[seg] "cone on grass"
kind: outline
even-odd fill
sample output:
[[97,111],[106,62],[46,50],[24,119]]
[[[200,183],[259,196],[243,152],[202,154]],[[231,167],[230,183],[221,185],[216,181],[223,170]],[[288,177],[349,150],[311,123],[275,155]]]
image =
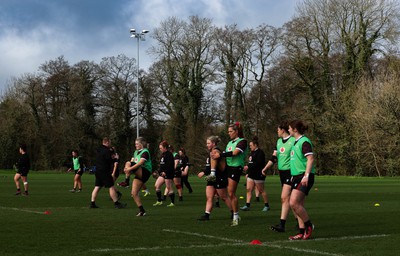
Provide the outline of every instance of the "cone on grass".
[[249,243],[253,245],[259,245],[263,243],[259,240],[253,240]]

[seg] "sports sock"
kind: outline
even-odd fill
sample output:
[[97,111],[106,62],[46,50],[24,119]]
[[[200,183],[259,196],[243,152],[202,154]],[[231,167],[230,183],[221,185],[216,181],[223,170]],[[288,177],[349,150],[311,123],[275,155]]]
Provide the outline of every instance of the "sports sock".
[[312,224],[310,220],[309,220],[305,222],[305,227],[309,227],[313,225]]
[[249,209],[250,208],[250,204],[252,203],[246,203],[246,205]]
[[162,201],[161,196],[161,191],[156,191],[157,199],[157,201],[161,202]]
[[141,212],[145,212],[144,207],[143,206],[139,206],[140,213]]
[[269,208],[269,203],[265,203],[265,206]]
[[285,227],[286,220],[282,219],[280,219],[280,225],[283,227]]
[[169,193],[170,200],[171,198],[171,203],[173,203],[174,205],[175,201],[175,193],[171,193],[170,195]]
[[125,182],[128,186],[130,182],[130,181],[130,176],[125,178]]

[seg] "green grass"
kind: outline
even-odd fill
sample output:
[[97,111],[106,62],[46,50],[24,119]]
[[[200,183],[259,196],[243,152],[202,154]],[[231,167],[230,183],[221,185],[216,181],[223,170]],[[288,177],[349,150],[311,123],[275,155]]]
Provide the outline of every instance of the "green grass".
[[[266,228],[278,222],[280,213],[280,184],[277,176],[267,178],[266,187],[270,197],[271,210],[267,213],[260,212],[264,204],[252,201],[251,211],[240,213],[242,219],[238,227],[230,227],[229,213],[225,206],[213,210],[210,222],[200,222],[196,220],[204,211],[205,199],[205,182],[194,176],[189,178],[194,188],[194,194],[184,194],[184,202],[177,202],[177,206],[173,208],[151,206],[156,200],[153,186],[154,178],[147,182],[152,194],[143,199],[148,215],[142,218],[135,217],[137,209],[127,189],[120,189],[123,193],[122,201],[128,203],[128,209],[115,210],[106,190],[101,190],[97,202],[101,209],[88,209],[95,176],[87,174],[83,175],[84,188],[83,192],[74,194],[67,191],[72,187],[73,174],[33,172],[29,174],[30,195],[26,197],[14,195],[13,171],[0,171],[0,255],[179,255],[303,255],[397,255],[400,250],[400,221],[398,217],[400,206],[400,178],[317,177],[314,187],[306,201],[306,207],[316,228],[311,241],[288,241],[288,236],[295,234],[295,223],[291,215],[287,223],[287,233],[276,233]],[[239,195],[245,196],[244,177],[237,191]],[[250,245],[253,239],[261,240],[262,245]],[[240,205],[244,205],[244,200],[240,200]],[[374,203],[379,203],[380,207],[375,207]],[[48,210],[52,214],[42,214]]]

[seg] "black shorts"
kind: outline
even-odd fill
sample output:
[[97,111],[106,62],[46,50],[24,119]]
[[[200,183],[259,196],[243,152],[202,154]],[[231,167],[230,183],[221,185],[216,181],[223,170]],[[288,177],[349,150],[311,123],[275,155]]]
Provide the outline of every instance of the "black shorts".
[[216,180],[217,181],[209,181],[207,182],[207,186],[212,186],[216,189],[222,189],[227,188],[228,184],[228,181],[226,177],[218,177],[217,175]]
[[279,173],[281,185],[282,187],[285,183],[286,184],[291,186],[291,176],[292,178],[290,170],[279,170]]
[[29,170],[18,170],[17,173],[24,177],[27,177],[29,172]]
[[295,189],[302,191],[307,196],[312,187],[314,183],[315,175],[311,173],[309,175],[308,180],[308,184],[307,186],[303,186],[301,185],[301,181],[304,176],[304,172],[303,174],[292,176],[291,181],[292,190]]
[[250,173],[248,176],[248,178],[255,180],[261,180],[265,181],[266,177],[267,176],[262,175],[261,171],[260,173]]
[[175,170],[174,173],[174,178],[181,178],[182,176],[182,171],[178,170]]
[[142,177],[137,177],[136,175],[134,179],[137,179],[143,182],[144,183],[146,183],[149,179],[152,174],[150,171],[145,168],[142,167]]
[[77,174],[81,176],[83,175],[83,169],[77,169],[79,170],[74,170],[75,176]]
[[103,187],[108,188],[114,186],[114,181],[111,174],[110,173],[104,174],[96,172],[95,175],[95,186]]
[[169,171],[171,172],[164,172],[165,174],[164,178],[167,179],[171,179],[171,181],[174,177],[174,171]]
[[237,167],[226,166],[225,172],[227,172],[227,174],[228,178],[233,180],[239,183],[240,179],[241,176],[243,172],[243,168],[241,166]]

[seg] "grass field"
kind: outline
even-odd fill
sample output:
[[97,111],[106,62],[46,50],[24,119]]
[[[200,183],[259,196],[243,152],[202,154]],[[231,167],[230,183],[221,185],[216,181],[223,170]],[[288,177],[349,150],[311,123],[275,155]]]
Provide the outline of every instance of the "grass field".
[[[156,200],[153,185],[155,180],[151,178],[148,183],[152,195],[142,198],[148,215],[144,217],[136,217],[137,209],[131,197],[128,189],[121,189],[123,196],[121,201],[129,203],[127,209],[114,209],[105,189],[100,192],[97,202],[101,209],[88,209],[95,176],[87,174],[83,175],[84,189],[82,193],[70,193],[74,174],[33,172],[29,174],[30,193],[28,197],[14,195],[13,171],[0,171],[0,255],[179,255],[333,255],[400,255],[400,178],[392,178],[317,177],[314,187],[306,201],[306,206],[315,226],[313,239],[305,241],[289,241],[287,236],[295,234],[295,222],[290,215],[285,233],[275,233],[267,228],[278,222],[280,213],[280,184],[277,176],[267,178],[266,187],[270,197],[271,210],[266,213],[261,212],[264,203],[252,202],[251,211],[240,213],[242,219],[238,227],[230,227],[230,214],[225,206],[214,209],[209,222],[200,222],[196,220],[204,212],[205,198],[204,194],[205,182],[194,176],[189,177],[195,191],[191,194],[184,194],[184,202],[179,202],[172,208],[151,206]],[[244,178],[243,177],[237,194],[245,196]],[[250,245],[251,240],[261,240],[261,245]],[[240,205],[244,204],[246,200],[240,200]],[[46,210],[51,214],[43,214]]]

